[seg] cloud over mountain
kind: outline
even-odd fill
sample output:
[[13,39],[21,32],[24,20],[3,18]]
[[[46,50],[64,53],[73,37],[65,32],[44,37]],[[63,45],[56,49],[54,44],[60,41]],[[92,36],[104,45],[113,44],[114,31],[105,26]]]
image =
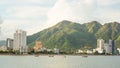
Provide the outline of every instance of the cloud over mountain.
[[[110,0],[1,0],[0,3],[0,16],[2,16],[4,24],[0,25],[2,26],[2,30],[4,34],[5,37],[11,37],[13,33],[17,28],[19,29],[23,29],[27,31],[28,33],[28,35],[35,33],[38,31],[43,30],[43,29],[51,26],[56,24],[58,22],[62,20],[68,20],[83,23],[95,20],[101,22],[102,24],[107,22],[116,21],[120,22],[120,10],[119,8],[120,4],[120,0],[114,0],[116,1]],[[8,26],[9,24],[9,28]]]

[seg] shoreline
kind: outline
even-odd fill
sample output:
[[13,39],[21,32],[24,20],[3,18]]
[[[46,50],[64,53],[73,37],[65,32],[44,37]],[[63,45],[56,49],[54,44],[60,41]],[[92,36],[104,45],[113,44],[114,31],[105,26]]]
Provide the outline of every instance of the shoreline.
[[72,55],[62,54],[57,54],[59,55],[53,54],[31,54],[33,55],[27,54],[18,55],[14,54],[13,55],[9,54],[0,54],[0,56],[120,56],[120,55],[74,55],[70,54]]

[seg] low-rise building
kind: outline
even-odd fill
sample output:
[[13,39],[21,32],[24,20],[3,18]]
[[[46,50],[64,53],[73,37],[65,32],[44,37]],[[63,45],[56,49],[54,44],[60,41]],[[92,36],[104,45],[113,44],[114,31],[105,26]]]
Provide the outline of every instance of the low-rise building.
[[51,52],[53,50],[51,49],[47,49],[47,52]]
[[41,41],[37,41],[35,42],[34,51],[40,51],[41,50],[43,46],[42,47],[42,42]]
[[93,53],[97,52],[96,51],[96,49],[93,49]]
[[79,50],[75,53],[84,53],[84,51],[80,49],[77,49]]
[[59,54],[59,49],[55,48],[53,50],[54,53]]
[[120,48],[117,48],[117,49],[120,55]]
[[93,51],[89,50],[87,50],[86,53],[89,54],[93,54]]
[[98,51],[98,53],[103,53],[104,49],[98,48],[96,48],[96,51]]
[[90,50],[83,50],[79,49],[76,53],[80,54],[84,53],[91,54],[94,52]]
[[47,51],[47,48],[43,47],[39,50],[42,51]]
[[0,51],[7,51],[7,46],[3,45],[1,46],[0,47]]

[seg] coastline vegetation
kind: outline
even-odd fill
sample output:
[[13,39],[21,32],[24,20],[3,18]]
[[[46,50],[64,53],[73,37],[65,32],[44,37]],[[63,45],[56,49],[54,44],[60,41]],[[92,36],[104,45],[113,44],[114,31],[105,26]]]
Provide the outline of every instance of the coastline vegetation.
[[[18,51],[14,51],[11,50],[7,51],[0,51],[0,55],[104,55],[112,56],[113,54],[99,53],[96,51],[95,53],[89,54],[85,53],[81,53],[69,52],[70,53],[61,51],[60,50],[59,54],[57,53],[53,53],[55,52],[49,51],[49,52],[45,50],[46,51],[40,51],[36,52],[33,50],[32,50],[27,53],[22,53]],[[115,54],[113,55],[120,55],[117,53]]]

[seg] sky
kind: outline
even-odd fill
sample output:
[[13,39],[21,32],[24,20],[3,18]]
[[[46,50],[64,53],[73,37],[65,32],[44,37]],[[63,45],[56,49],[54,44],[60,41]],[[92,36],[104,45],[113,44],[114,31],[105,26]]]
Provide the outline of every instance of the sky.
[[102,24],[110,22],[114,22],[115,21],[120,22],[120,0],[0,0],[0,25],[1,29],[0,34],[0,40],[3,39],[9,38],[13,38],[13,34],[17,29],[21,29],[27,31],[27,35],[31,35],[40,31],[46,28],[48,28],[54,25],[63,20],[67,20],[80,23],[82,24],[88,22],[92,21],[94,20],[99,22]]

